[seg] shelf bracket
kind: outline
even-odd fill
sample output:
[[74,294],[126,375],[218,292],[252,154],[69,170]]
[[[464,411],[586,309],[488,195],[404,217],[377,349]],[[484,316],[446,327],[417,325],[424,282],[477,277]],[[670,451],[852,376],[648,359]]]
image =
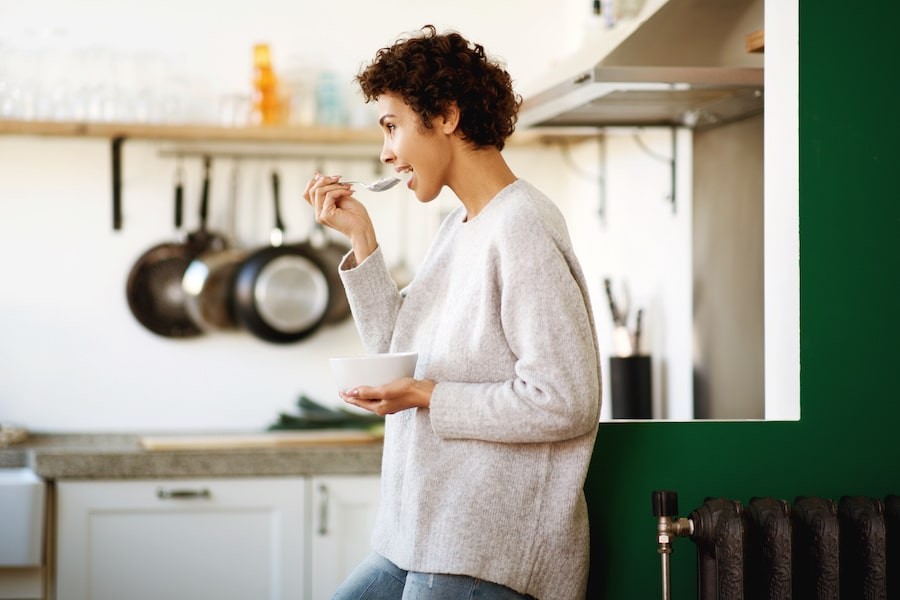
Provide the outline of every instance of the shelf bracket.
[[125,136],[115,136],[111,138],[111,157],[112,187],[112,219],[113,229],[117,231],[122,229],[122,179],[121,175],[122,169],[122,162],[121,158],[122,150],[122,145],[125,140]]

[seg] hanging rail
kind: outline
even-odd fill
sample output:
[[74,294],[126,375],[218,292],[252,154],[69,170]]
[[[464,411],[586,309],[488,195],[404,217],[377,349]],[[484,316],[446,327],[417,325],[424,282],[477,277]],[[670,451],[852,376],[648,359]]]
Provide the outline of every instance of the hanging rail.
[[268,149],[263,151],[241,150],[219,150],[197,147],[199,148],[173,148],[160,150],[157,155],[163,158],[184,157],[210,157],[216,159],[251,160],[266,161],[287,161],[336,159],[344,161],[361,161],[370,160],[380,163],[379,152],[376,148],[367,152],[360,151],[352,152],[345,149],[310,149],[306,151],[299,151],[279,152]]
[[[76,121],[33,121],[0,119],[0,135],[19,135],[59,137],[105,138],[110,141],[113,229],[120,230],[123,225],[122,196],[123,145],[126,140],[131,140],[187,144],[186,148],[172,151],[166,156],[205,156],[278,160],[319,159],[331,158],[347,160],[377,159],[382,136],[376,127],[366,128],[271,126],[226,127],[210,124],[153,124]],[[579,140],[596,136],[597,128],[570,128],[566,127],[517,131],[509,140],[509,146],[544,144],[566,139]],[[304,151],[273,152],[271,146],[291,147],[303,146]],[[191,142],[199,142],[215,146],[215,150],[194,148]],[[222,150],[222,144],[235,144],[243,146],[241,150]],[[267,150],[244,150],[247,145],[270,146]]]
[[[330,142],[310,143],[304,144],[303,149],[273,150],[272,143],[257,140],[253,142],[239,142],[242,146],[238,148],[224,146],[220,143],[204,146],[190,144],[160,150],[157,155],[164,158],[205,157],[220,159],[245,159],[267,161],[298,160],[314,160],[320,162],[326,159],[337,159],[349,161],[371,160],[380,166],[380,147],[377,143],[355,142],[334,143]],[[122,135],[111,137],[111,166],[112,178],[113,230],[121,230],[123,222],[122,199],[122,148],[127,136]],[[258,146],[246,146],[254,143]]]

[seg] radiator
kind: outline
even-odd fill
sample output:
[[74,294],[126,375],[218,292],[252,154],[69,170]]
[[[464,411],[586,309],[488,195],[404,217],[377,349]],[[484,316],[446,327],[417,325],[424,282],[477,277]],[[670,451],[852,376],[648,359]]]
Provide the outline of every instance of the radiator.
[[658,551],[662,557],[663,599],[669,599],[669,557],[675,537],[689,537],[696,545],[698,596],[699,600],[814,599],[875,600],[900,599],[900,496],[890,495],[881,500],[859,496],[844,496],[838,500],[816,497],[797,497],[793,503],[773,497],[753,497],[745,504],[737,500],[722,498],[708,498],[686,518],[677,517],[677,494],[669,491],[653,492],[653,505],[657,523]]

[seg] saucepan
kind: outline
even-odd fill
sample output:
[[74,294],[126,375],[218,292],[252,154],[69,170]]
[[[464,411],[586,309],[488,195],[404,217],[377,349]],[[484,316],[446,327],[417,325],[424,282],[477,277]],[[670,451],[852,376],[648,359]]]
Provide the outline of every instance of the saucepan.
[[280,179],[277,171],[273,171],[271,177],[275,222],[270,238],[270,244],[249,254],[240,264],[234,278],[232,293],[237,320],[243,328],[263,340],[278,343],[290,343],[299,341],[313,334],[326,320],[331,296],[327,272],[330,268],[309,243],[284,244],[284,229],[280,209]]
[[232,296],[233,283],[238,269],[251,252],[247,249],[234,247],[235,233],[234,224],[238,191],[239,167],[237,161],[232,168],[229,196],[229,206],[231,226],[229,233],[229,244],[226,248],[209,250],[195,257],[185,271],[182,280],[182,287],[185,297],[185,304],[189,317],[203,331],[236,330],[239,326],[235,312]]

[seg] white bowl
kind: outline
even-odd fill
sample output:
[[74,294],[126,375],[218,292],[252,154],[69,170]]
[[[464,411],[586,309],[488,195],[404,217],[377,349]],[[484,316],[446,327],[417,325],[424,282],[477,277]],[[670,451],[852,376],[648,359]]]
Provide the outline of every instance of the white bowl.
[[331,368],[339,390],[348,390],[358,386],[368,386],[372,387],[384,385],[400,378],[414,376],[418,354],[414,352],[390,353],[351,357],[339,357],[330,359]]

